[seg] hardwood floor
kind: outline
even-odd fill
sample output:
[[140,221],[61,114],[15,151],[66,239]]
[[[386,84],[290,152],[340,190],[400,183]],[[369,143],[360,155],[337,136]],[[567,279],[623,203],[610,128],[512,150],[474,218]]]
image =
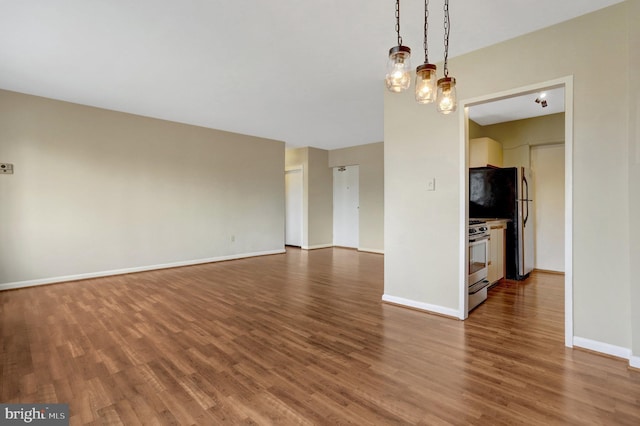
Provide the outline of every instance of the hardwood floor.
[[628,370],[626,361],[563,347],[563,277],[540,272],[524,283],[504,283],[491,290],[489,299],[462,322],[382,303],[383,256],[343,249],[290,250],[285,254],[0,292],[1,379],[0,402],[70,403],[71,424],[367,424],[484,425],[579,424],[640,425],[640,372]]

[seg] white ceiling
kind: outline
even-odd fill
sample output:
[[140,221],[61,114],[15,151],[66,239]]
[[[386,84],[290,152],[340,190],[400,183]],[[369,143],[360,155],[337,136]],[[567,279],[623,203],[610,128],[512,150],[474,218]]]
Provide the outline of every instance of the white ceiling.
[[[535,117],[564,112],[565,108],[564,95],[564,87],[549,89],[520,95],[476,105],[469,108],[469,118],[482,126]],[[542,107],[542,100],[546,100],[546,107]],[[540,100],[539,104],[536,100]]]
[[[388,49],[395,44],[394,1],[344,0],[301,1],[297,0],[187,0],[0,0],[0,88],[142,115],[281,140],[292,146],[310,146],[329,149],[381,141],[383,137],[383,80]],[[450,5],[451,21],[450,56],[459,55],[617,3],[622,0],[540,0],[529,2],[508,0],[452,1]],[[413,47],[413,65],[421,64],[423,2],[401,2],[401,21],[404,44]],[[431,1],[430,62],[442,61],[442,1]]]

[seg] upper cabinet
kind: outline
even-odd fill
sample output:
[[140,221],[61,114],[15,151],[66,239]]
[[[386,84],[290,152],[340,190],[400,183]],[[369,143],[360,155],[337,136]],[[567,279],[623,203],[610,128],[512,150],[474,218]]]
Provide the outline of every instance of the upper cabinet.
[[469,144],[469,167],[484,167],[488,166],[499,167],[503,167],[503,151],[501,143],[490,138],[486,137],[481,137],[483,138],[470,139]]

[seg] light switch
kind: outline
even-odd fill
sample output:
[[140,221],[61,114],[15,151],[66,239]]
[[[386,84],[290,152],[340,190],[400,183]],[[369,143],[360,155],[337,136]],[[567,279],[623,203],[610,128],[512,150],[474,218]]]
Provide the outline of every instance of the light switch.
[[435,191],[435,178],[432,178],[427,181],[427,190],[430,191]]

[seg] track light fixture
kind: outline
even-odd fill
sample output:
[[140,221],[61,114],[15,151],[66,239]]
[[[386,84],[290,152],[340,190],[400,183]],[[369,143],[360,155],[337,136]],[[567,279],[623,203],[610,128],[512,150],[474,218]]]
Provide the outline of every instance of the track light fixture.
[[540,104],[543,108],[548,106],[547,101],[548,100],[542,99],[539,97],[535,99],[535,102]]
[[547,107],[546,93],[544,92],[542,92],[535,100],[535,102],[540,104],[543,108]]

